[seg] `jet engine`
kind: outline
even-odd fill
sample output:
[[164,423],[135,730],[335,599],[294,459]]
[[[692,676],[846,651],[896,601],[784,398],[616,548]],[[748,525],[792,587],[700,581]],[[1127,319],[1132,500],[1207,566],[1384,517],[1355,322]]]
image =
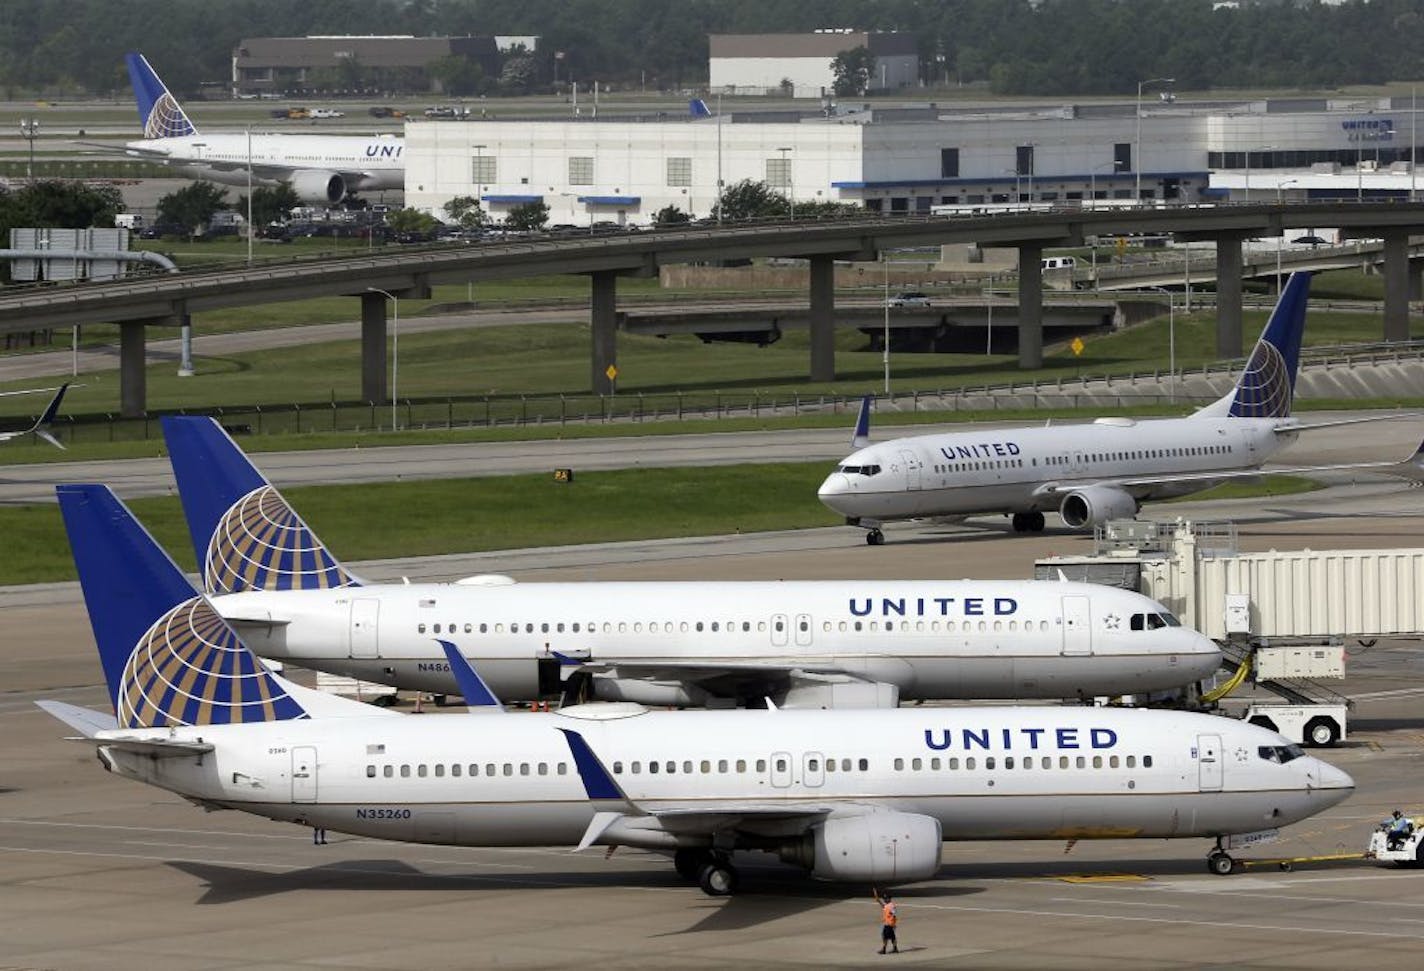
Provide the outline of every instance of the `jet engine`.
[[1095,526],[1113,519],[1130,518],[1136,515],[1140,505],[1136,499],[1121,489],[1110,486],[1096,485],[1073,491],[1064,497],[1060,507],[1060,515],[1067,526],[1075,528]]
[[917,881],[932,878],[940,867],[942,835],[939,821],[929,816],[884,810],[857,816],[833,817],[812,828],[798,839],[780,846],[777,851],[782,860],[809,869],[813,877],[832,881],[882,883]]
[[344,178],[337,172],[315,170],[296,171],[291,180],[291,186],[303,203],[319,205],[333,205],[339,203],[347,195],[347,188]]

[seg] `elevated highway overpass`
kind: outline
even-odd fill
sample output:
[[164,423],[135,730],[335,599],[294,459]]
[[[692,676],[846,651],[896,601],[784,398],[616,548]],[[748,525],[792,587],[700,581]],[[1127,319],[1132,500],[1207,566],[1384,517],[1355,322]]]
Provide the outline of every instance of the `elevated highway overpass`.
[[316,261],[302,261],[108,282],[10,290],[0,295],[0,332],[104,322],[119,323],[122,412],[133,416],[145,411],[144,342],[148,325],[172,326],[199,311],[345,294],[360,300],[363,396],[374,401],[386,399],[386,294],[425,297],[433,284],[474,282],[552,274],[579,274],[591,277],[590,385],[595,392],[610,392],[616,372],[617,278],[622,275],[651,276],[666,264],[758,257],[800,258],[809,261],[810,378],[815,382],[835,379],[833,266],[836,260],[874,260],[882,251],[959,243],[1018,248],[1020,256],[1018,342],[1020,366],[1035,370],[1042,362],[1043,281],[1039,262],[1044,248],[1077,246],[1090,236],[1151,234],[1213,240],[1216,254],[1218,356],[1241,355],[1242,240],[1320,226],[1338,227],[1345,236],[1382,239],[1386,286],[1384,339],[1408,338],[1409,238],[1424,222],[1424,202],[1327,202],[1098,210],[1075,208],[969,216],[872,215],[830,220],[753,223],[598,236],[540,237],[430,250],[402,250]]

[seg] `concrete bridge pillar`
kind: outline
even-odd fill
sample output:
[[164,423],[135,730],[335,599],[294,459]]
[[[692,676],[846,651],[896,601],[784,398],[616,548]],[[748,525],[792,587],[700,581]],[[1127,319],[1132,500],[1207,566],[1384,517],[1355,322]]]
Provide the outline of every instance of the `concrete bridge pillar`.
[[121,413],[123,417],[134,418],[143,417],[146,412],[146,356],[145,351],[147,322],[142,320],[129,320],[120,323],[120,381]]
[[1019,368],[1026,370],[1036,370],[1043,366],[1043,339],[1042,244],[1022,244],[1018,247],[1019,263],[1019,319],[1018,328]]
[[1216,236],[1217,316],[1216,355],[1222,358],[1236,358],[1242,356],[1242,236],[1238,233],[1223,233]]
[[367,291],[360,294],[361,310],[361,391],[362,399],[371,402],[385,402],[387,395],[387,376],[386,312],[387,298],[383,293]]
[[815,382],[830,382],[836,379],[835,361],[834,308],[834,261],[831,256],[820,255],[809,258],[809,267],[810,379]]
[[617,271],[601,271],[590,274],[591,284],[591,388],[595,394],[613,394],[616,382],[609,374],[609,368],[616,368],[617,351],[616,332],[617,321],[616,304]]
[[1383,236],[1384,313],[1383,336],[1384,341],[1408,341],[1410,336],[1409,318],[1410,270],[1408,255],[1408,233],[1404,231],[1388,231]]
[[1408,294],[1410,302],[1416,302],[1424,300],[1424,280],[1420,280],[1424,275],[1424,259],[1417,259],[1411,258],[1408,262]]

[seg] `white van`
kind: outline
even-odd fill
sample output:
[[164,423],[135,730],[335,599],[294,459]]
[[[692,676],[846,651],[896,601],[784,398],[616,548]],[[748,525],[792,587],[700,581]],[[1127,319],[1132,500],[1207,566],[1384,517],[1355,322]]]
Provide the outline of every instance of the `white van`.
[[1072,270],[1077,268],[1077,259],[1072,256],[1061,256],[1059,257],[1049,257],[1041,259],[1041,268],[1044,271],[1059,270]]
[[144,228],[145,220],[143,214],[133,213],[119,213],[114,216],[114,224],[115,228],[122,228],[131,230],[136,232]]

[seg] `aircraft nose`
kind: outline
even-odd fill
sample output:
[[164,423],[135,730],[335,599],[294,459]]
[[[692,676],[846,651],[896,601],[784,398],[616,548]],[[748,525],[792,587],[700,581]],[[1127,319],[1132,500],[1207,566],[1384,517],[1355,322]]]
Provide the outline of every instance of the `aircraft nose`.
[[824,500],[848,493],[851,489],[849,478],[845,474],[837,472],[829,475],[823,482],[818,491],[818,497]]
[[1320,789],[1340,793],[1335,801],[1340,801],[1349,795],[1355,788],[1354,780],[1348,773],[1330,764],[1320,760],[1314,760],[1316,764],[1313,768]]

